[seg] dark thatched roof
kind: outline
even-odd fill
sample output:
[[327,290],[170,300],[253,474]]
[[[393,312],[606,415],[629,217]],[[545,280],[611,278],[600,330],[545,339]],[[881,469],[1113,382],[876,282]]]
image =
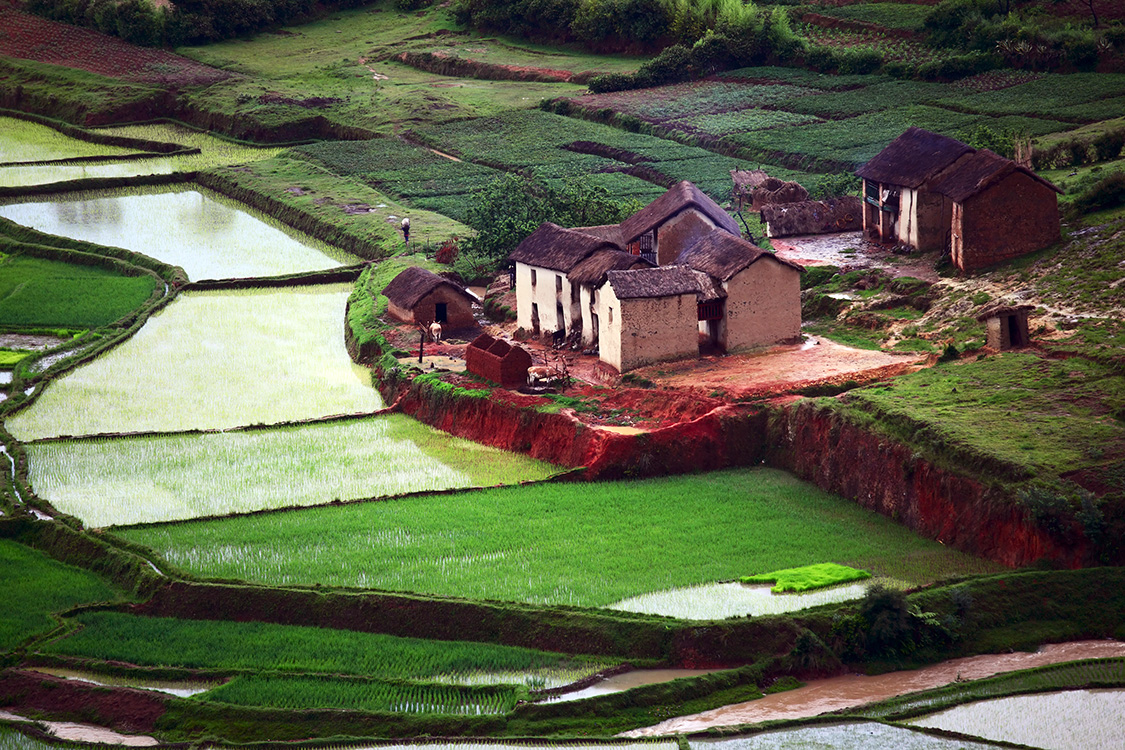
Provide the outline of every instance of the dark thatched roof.
[[564,228],[550,222],[545,222],[522,242],[508,257],[512,261],[558,271],[569,272],[580,262],[595,252],[602,249],[621,250],[620,246],[615,242],[576,230]]
[[675,262],[707,274],[724,282],[728,281],[735,275],[763,257],[768,258],[803,272],[803,267],[766,251],[738,236],[732,235],[722,230],[716,229],[709,233],[679,254]]
[[738,189],[744,189],[748,191],[754,188],[760,187],[769,177],[768,173],[760,169],[754,170],[730,170],[734,186]]
[[621,223],[621,234],[626,243],[631,242],[669,219],[690,208],[694,208],[706,216],[716,225],[734,234],[740,233],[737,222],[716,203],[691,182],[683,181],[672,187],[661,196]]
[[574,229],[585,234],[612,242],[622,248],[627,244],[622,237],[621,225],[617,224],[611,225],[602,225],[586,227],[578,227]]
[[939,173],[965,154],[973,151],[972,147],[954,139],[915,127],[911,127],[855,172],[857,175],[870,181],[912,188],[916,188]]
[[833,198],[822,201],[804,201],[786,204],[763,206],[761,210],[761,218],[768,225],[769,237],[858,231],[862,229],[863,202],[858,196],[846,196],[841,198]]
[[726,297],[727,295],[719,280],[705,272],[694,270],[692,272],[696,279],[698,290],[698,295],[697,300],[703,302],[715,301]]
[[459,286],[421,267],[413,266],[404,270],[399,274],[383,289],[382,294],[398,307],[405,309],[411,309],[424,297],[443,285],[463,296],[469,304],[476,301],[474,297]]
[[577,264],[567,275],[569,281],[573,284],[585,285],[595,288],[600,287],[605,281],[607,272],[613,270],[628,270],[652,267],[652,263],[638,256],[623,251],[603,249],[595,252]]
[[960,203],[1016,172],[1021,172],[1057,192],[1062,192],[1058,187],[1040,177],[1030,170],[985,148],[962,157],[949,169],[932,183],[931,189],[946,196],[955,202]]
[[660,267],[627,271],[607,271],[607,280],[618,299],[656,298],[686,294],[700,294],[699,282],[692,270],[684,266],[671,265]]

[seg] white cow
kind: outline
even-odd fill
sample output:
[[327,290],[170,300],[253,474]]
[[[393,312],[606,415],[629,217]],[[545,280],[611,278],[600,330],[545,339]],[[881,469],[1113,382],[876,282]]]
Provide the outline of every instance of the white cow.
[[442,327],[440,323],[435,321],[429,326],[429,331],[432,339],[435,343],[441,341],[442,335]]

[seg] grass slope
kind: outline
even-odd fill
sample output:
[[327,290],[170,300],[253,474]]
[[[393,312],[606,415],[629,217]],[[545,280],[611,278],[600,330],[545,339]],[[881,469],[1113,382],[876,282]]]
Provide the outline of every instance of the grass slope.
[[748,569],[771,570],[833,560],[918,584],[950,576],[994,570],[998,567],[922,539],[890,521],[776,470],[727,470],[696,476],[586,485],[542,485],[296,512],[279,515],[117,530],[124,538],[152,547],[170,563],[198,575],[245,579],[276,584],[294,583],[361,586],[469,597],[598,606],[647,592],[737,577]]

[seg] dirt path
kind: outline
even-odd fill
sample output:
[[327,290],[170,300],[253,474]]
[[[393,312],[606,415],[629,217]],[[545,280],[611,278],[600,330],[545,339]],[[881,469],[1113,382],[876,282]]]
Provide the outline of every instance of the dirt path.
[[1082,659],[1125,656],[1125,642],[1102,640],[1045,645],[1035,653],[1022,652],[982,655],[952,660],[917,670],[895,672],[874,676],[852,675],[813,681],[799,689],[765,696],[758,700],[731,705],[694,715],[674,718],[657,725],[624,733],[624,737],[645,737],[697,732],[712,728],[775,720],[804,718],[855,707],[909,693],[943,686],[959,680],[976,680],[1002,673]]
[[924,365],[928,358],[918,355],[894,355],[872,350],[853,349],[819,337],[808,337],[803,344],[779,346],[751,354],[704,358],[654,365],[636,370],[635,374],[648,379],[659,385],[704,395],[720,393],[729,398],[769,397],[814,385],[838,384],[850,380],[861,383],[905,373]]

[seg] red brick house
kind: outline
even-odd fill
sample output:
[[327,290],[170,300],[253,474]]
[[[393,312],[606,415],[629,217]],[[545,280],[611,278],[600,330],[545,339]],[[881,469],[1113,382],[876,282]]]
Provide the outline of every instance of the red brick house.
[[951,251],[954,265],[963,270],[973,270],[1038,250],[1060,239],[1057,197],[1060,190],[1026,168],[986,150],[977,150],[950,137],[911,127],[855,173],[863,179],[863,231],[874,240],[905,245],[923,251]]

